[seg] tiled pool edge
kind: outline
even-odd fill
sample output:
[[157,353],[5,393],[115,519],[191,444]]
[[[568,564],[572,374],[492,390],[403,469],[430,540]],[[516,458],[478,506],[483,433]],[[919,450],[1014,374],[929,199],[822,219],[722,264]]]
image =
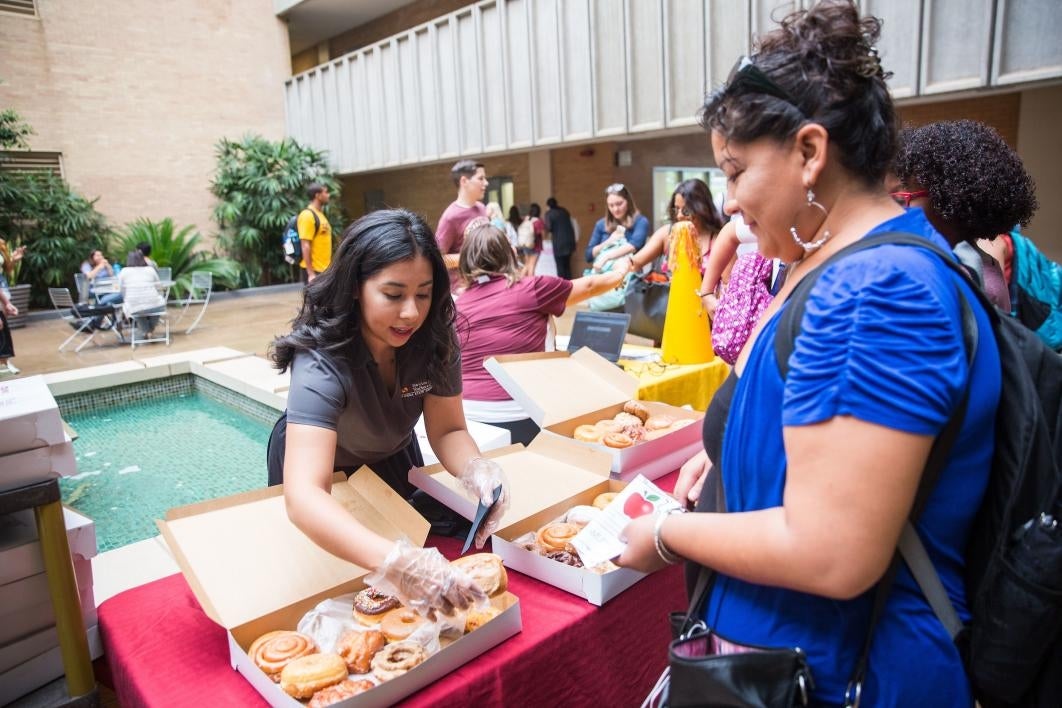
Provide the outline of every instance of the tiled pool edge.
[[237,410],[250,418],[267,425],[272,425],[279,418],[276,408],[242,394],[222,384],[203,377],[195,373],[182,373],[126,384],[55,396],[63,417],[79,414],[99,411],[118,406],[199,392],[224,405]]

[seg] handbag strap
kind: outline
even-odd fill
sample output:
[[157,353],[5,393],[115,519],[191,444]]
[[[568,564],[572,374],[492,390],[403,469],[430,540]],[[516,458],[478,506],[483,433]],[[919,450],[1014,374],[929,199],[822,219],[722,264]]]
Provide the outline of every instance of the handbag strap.
[[690,595],[690,604],[679,636],[684,636],[699,622],[704,623],[699,619],[702,613],[715,577],[715,572],[707,567],[701,565],[692,591]]

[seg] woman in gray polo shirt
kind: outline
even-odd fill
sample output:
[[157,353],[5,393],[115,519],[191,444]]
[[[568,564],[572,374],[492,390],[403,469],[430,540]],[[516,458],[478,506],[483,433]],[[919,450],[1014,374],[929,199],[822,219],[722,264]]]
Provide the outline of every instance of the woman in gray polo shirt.
[[498,487],[502,495],[476,534],[477,547],[481,547],[508,506],[508,489],[498,464],[485,460],[467,430],[461,403],[460,355],[453,330],[454,308],[446,269],[432,232],[421,218],[405,210],[378,210],[354,222],[346,230],[332,266],[306,287],[303,305],[290,334],[275,340],[273,355],[277,368],[292,371],[287,410],[273,429],[268,452],[270,484],[283,483],[287,512],[293,523],[322,548],[357,565],[376,570],[366,581],[421,611],[467,605],[482,595],[465,574],[451,567],[436,549],[418,549],[404,540],[393,542],[376,535],[353,518],[330,494],[333,471],[351,473],[366,464],[405,498],[414,491],[406,479],[409,468],[423,464],[413,427],[423,412],[429,441],[441,461],[473,496],[489,506]]

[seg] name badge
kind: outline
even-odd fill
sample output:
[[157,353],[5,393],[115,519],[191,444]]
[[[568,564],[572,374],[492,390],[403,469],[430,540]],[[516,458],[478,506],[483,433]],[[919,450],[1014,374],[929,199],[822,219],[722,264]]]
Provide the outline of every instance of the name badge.
[[420,381],[408,385],[404,385],[401,390],[401,398],[412,398],[422,396],[431,391],[433,387],[430,381]]

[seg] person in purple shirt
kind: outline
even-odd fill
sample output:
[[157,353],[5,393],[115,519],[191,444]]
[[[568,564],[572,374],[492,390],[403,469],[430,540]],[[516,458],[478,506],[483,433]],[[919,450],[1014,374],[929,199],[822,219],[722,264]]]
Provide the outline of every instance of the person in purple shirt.
[[460,283],[460,278],[457,272],[458,258],[464,238],[465,230],[474,218],[487,216],[486,208],[482,202],[486,192],[487,184],[484,165],[470,160],[460,160],[451,168],[451,178],[458,191],[456,199],[444,211],[439,220],[436,230],[435,236],[450,276],[451,292],[457,289]]

